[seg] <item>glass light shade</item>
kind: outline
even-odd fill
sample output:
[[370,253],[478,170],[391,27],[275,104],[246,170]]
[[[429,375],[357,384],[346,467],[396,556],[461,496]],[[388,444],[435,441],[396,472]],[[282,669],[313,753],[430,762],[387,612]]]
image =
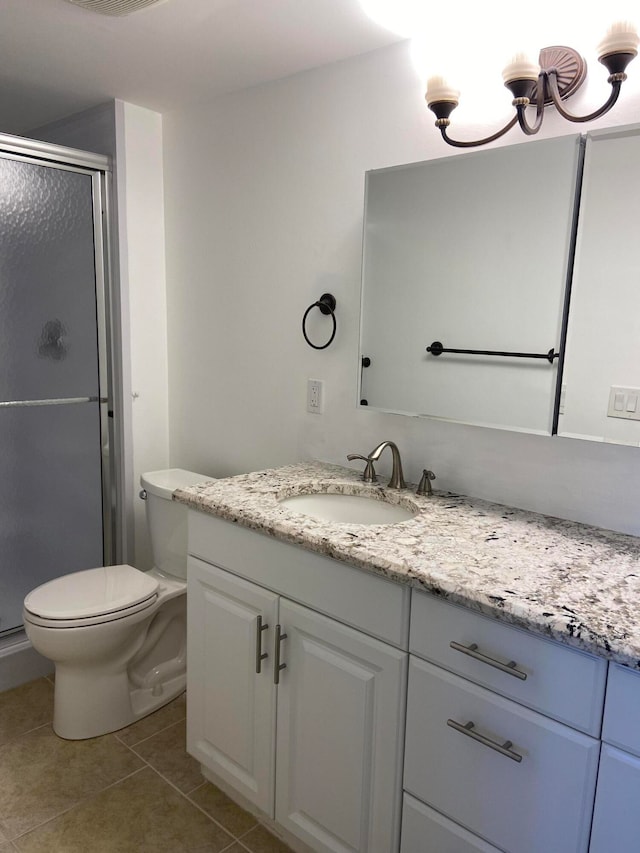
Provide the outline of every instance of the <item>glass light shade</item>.
[[636,53],[640,40],[635,27],[630,21],[620,21],[613,24],[599,44],[597,52],[599,57],[608,55],[614,53]]
[[439,102],[451,102],[457,104],[459,100],[459,91],[450,85],[443,76],[433,75],[427,82],[427,88],[425,97],[428,105]]
[[510,62],[504,69],[502,74],[505,84],[515,80],[530,80],[537,81],[540,70],[539,64],[532,59],[528,54],[523,53],[519,53],[514,56]]

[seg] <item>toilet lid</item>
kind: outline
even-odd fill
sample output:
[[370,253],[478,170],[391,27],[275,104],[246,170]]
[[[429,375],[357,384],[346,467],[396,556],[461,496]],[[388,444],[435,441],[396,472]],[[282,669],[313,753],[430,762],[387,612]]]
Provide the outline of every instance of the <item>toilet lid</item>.
[[27,611],[48,619],[72,619],[87,618],[111,613],[128,608],[155,597],[158,587],[158,580],[128,565],[117,565],[86,570],[59,577],[36,588],[25,597],[24,606]]

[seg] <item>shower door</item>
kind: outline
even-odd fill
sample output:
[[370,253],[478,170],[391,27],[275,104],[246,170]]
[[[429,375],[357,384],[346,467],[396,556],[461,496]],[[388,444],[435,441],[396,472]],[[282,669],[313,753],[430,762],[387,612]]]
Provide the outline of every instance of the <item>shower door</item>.
[[108,455],[107,405],[104,346],[104,275],[99,172],[63,164],[52,164],[0,151],[0,634],[21,628],[23,597],[33,588],[57,576],[103,564],[106,557],[103,506],[103,467]]

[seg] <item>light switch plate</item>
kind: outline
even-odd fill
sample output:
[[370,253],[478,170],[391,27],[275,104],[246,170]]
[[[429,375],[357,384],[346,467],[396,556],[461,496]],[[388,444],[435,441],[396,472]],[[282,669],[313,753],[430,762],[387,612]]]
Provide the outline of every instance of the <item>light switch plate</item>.
[[611,386],[609,398],[607,416],[612,417],[625,419],[640,420],[640,388],[617,386]]

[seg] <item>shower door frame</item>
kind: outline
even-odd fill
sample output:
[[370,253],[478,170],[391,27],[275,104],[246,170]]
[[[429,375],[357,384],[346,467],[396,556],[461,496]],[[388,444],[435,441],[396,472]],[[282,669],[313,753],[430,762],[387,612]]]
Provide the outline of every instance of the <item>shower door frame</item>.
[[[114,287],[115,254],[112,239],[112,203],[113,181],[111,157],[46,143],[0,134],[0,157],[90,176],[92,183],[93,222],[99,387],[100,443],[102,494],[103,538],[103,565],[111,565],[122,561],[123,535],[120,507],[123,495],[123,455],[124,439],[121,412],[122,385],[117,357],[121,344]],[[21,626],[0,634],[0,639],[23,630]]]

